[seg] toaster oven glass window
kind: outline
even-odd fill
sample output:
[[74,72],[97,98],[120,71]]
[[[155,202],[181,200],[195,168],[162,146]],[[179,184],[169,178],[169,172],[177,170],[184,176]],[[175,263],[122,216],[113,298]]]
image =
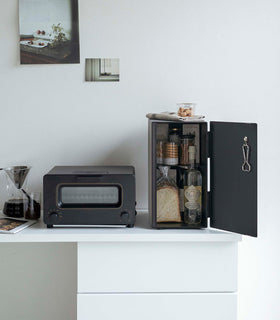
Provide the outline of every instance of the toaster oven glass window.
[[87,207],[91,208],[98,207],[119,207],[121,203],[121,188],[118,186],[108,186],[104,185],[100,186],[78,186],[61,186],[59,192],[59,203],[61,207]]

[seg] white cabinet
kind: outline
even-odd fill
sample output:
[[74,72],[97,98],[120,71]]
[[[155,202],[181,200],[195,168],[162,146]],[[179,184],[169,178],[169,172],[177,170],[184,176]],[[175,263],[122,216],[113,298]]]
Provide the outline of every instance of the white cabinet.
[[77,320],[131,320],[155,319],[166,320],[174,319],[179,320],[236,320],[237,315],[237,269],[238,243],[240,236],[228,233],[211,230],[157,230],[136,228],[125,232],[129,233],[126,238],[118,238],[107,241],[86,241],[78,242],[78,281],[77,304]]
[[228,320],[236,320],[236,294],[232,293],[171,293],[161,294],[157,293],[141,294],[78,294],[78,320],[145,320]]
[[237,242],[182,242],[178,243],[162,242],[157,243],[149,242],[126,243],[122,242],[104,243],[85,243],[78,243],[78,293],[107,293],[111,292],[116,293],[137,292],[233,292],[237,290]]

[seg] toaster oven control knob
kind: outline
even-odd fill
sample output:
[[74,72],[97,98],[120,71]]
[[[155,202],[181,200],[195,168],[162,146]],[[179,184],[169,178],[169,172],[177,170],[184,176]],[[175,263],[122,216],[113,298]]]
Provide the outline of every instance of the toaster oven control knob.
[[57,212],[51,212],[49,215],[49,217],[51,221],[52,222],[58,221],[57,220],[59,216]]
[[123,211],[122,213],[121,211],[120,218],[121,216],[121,221],[126,222],[128,221],[129,217],[129,213],[125,211]]

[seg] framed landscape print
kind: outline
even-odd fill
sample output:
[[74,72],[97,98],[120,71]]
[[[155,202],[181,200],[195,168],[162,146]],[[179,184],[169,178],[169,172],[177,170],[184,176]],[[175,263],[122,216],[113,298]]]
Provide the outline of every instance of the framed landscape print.
[[118,58],[90,58],[92,59],[87,58],[85,61],[85,81],[119,81],[120,77],[120,63]]
[[78,9],[78,0],[19,0],[20,55],[20,60],[21,64],[44,64],[67,63],[80,63],[79,45],[79,32]]

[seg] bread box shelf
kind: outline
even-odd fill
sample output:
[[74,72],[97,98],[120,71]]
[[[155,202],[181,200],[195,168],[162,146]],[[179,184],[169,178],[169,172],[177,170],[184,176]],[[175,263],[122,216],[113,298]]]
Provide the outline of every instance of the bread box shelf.
[[[215,228],[253,236],[257,236],[257,125],[253,123],[210,122],[210,130],[208,133],[208,123],[203,121],[201,122],[190,122],[155,120],[149,120],[149,204],[150,224],[152,228],[163,229],[169,228],[178,229],[190,229],[201,228],[203,229],[208,227],[208,216],[210,219],[210,225]],[[165,166],[157,162],[157,141],[160,140],[168,141],[170,128],[177,127],[181,135],[195,134],[196,159],[197,167],[200,171],[202,176],[201,199],[202,215],[201,224],[197,227],[187,225],[182,222],[157,222],[157,180],[159,176],[159,166]],[[242,147],[245,137],[249,138],[250,154],[249,159],[252,170],[245,172],[241,169],[244,161],[244,155],[242,151]],[[178,176],[177,171],[181,166],[180,161],[178,165],[169,166],[170,176],[178,184]],[[208,187],[208,174],[210,170],[210,179]]]

